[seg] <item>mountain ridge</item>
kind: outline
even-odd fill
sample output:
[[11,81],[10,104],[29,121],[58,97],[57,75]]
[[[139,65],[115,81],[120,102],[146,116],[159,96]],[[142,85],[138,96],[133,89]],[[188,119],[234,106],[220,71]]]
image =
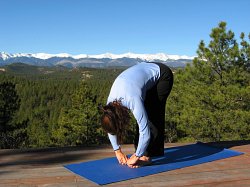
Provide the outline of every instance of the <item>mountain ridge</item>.
[[131,53],[117,54],[107,53],[96,55],[89,55],[85,54],[73,55],[66,53],[55,54],[41,53],[19,53],[13,54],[4,52],[0,52],[0,66],[6,65],[19,62],[31,65],[42,66],[51,66],[60,65],[71,68],[76,67],[98,67],[121,66],[129,66],[134,65],[141,62],[161,62],[173,67],[184,67],[187,63],[191,63],[194,57],[190,57],[185,55],[168,55],[164,53],[148,54],[139,54]]

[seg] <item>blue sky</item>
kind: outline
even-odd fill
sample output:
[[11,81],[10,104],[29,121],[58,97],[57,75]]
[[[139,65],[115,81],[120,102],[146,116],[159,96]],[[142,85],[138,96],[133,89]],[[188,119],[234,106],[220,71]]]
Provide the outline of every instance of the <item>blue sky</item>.
[[129,52],[150,54],[161,53],[194,56],[196,53],[200,40],[205,40],[206,44],[210,39],[208,38],[212,28],[216,27],[220,21],[227,21],[227,28],[232,30],[238,38],[241,32],[250,33],[250,0],[138,0],[0,0],[0,51],[10,53],[37,53],[41,52],[54,54],[59,53],[68,53],[73,55],[82,54],[99,54],[108,52],[118,54]]

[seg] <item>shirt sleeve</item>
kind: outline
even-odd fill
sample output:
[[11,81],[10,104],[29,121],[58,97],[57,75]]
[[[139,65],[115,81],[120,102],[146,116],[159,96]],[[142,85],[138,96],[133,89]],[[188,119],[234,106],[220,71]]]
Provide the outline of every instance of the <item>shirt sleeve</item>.
[[140,157],[143,156],[149,144],[150,140],[150,131],[148,127],[146,128],[142,131],[139,131],[140,135],[139,133],[139,139],[138,146],[136,152],[136,156]]
[[117,138],[117,136],[115,135],[111,135],[113,134],[108,133],[108,136],[112,146],[114,150],[118,150],[120,147],[120,145],[118,145]]
[[134,107],[132,107],[132,111],[137,122],[139,127],[139,140],[136,152],[136,156],[140,157],[143,156],[149,144],[150,140],[150,129],[148,117],[142,100],[138,98],[134,100]]

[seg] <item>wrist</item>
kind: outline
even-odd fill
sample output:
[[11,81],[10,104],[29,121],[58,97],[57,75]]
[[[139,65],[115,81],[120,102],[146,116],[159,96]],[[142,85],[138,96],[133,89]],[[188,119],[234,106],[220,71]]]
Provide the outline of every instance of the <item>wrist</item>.
[[117,153],[121,152],[121,148],[120,147],[117,149],[113,151],[116,153]]
[[141,158],[135,154],[134,153],[134,157],[138,160]]

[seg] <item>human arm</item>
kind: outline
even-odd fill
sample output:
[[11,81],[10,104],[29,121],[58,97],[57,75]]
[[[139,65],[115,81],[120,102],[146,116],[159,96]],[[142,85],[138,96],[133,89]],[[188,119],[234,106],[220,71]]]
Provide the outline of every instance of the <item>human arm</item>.
[[[144,132],[140,133],[139,137],[139,141],[138,146],[136,151],[127,161],[127,165],[131,168],[137,168],[141,166],[145,165],[145,163],[148,163],[143,160],[142,161],[140,160],[142,157],[146,157],[144,155],[150,140],[150,132],[149,130],[143,130],[147,132],[146,133],[145,135]],[[149,135],[147,134],[148,132],[149,131]]]
[[146,110],[144,106],[143,100],[140,98],[138,98],[134,100],[134,104],[132,112],[137,122],[139,130],[139,136],[137,148],[135,153],[137,157],[142,157],[145,153],[150,141],[150,134],[151,136],[150,129],[150,121],[148,120],[148,116]]
[[110,140],[112,146],[115,152],[116,157],[119,163],[123,165],[127,163],[128,158],[127,157],[122,151],[120,145],[118,145],[117,138],[117,136],[115,135],[111,135],[113,134],[108,133],[108,136]]
[[119,164],[126,165],[127,163],[128,158],[127,157],[122,151],[120,147],[118,150],[115,150],[115,154],[117,159],[119,163]]
[[140,166],[145,164],[144,161],[145,161],[144,156],[145,158],[145,153],[149,143],[150,139],[150,122],[148,119],[147,114],[144,107],[142,100],[138,99],[136,100],[134,100],[134,105],[132,105],[132,111],[137,122],[139,127],[139,140],[136,152],[128,159],[127,164],[128,166],[132,168],[136,168]]

